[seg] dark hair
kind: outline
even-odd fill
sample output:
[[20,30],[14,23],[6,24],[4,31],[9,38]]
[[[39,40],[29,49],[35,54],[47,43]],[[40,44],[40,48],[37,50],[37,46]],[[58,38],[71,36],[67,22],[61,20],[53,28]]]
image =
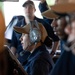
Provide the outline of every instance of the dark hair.
[[24,7],[30,4],[34,5],[35,6],[33,1],[26,1],[22,6]]

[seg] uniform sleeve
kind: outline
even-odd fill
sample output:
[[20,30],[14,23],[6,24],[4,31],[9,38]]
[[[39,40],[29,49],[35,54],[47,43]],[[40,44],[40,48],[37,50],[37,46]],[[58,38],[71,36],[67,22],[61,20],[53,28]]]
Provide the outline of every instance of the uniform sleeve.
[[[47,10],[49,9],[47,5],[46,0],[44,3],[40,3],[39,5],[39,9],[41,13],[42,13]],[[44,20],[50,24],[52,23],[53,19],[49,19],[43,16]]]
[[13,47],[17,48],[18,41],[16,35],[15,31],[13,31],[11,42],[11,47]]
[[[20,45],[20,40],[19,40],[21,36],[21,34],[19,34],[13,30],[11,42],[11,48],[12,46],[16,48]],[[18,21],[16,25],[16,26],[21,27],[21,25],[25,25],[21,23],[23,22],[21,21],[25,18],[22,16],[17,16],[13,17],[18,19]],[[13,21],[12,20],[12,22],[13,22]]]
[[44,3],[40,3],[39,5],[39,9],[41,12],[41,13],[49,9],[48,8],[46,1]]

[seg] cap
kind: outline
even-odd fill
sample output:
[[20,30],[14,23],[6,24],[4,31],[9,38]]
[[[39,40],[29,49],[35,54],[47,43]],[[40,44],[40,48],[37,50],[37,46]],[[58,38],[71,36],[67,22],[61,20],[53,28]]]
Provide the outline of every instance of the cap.
[[28,0],[28,1],[25,2],[22,6],[24,7],[30,4],[35,6],[33,1]]
[[[16,32],[21,33],[29,34],[30,30],[30,25],[28,25],[30,24],[26,25],[23,27],[19,27],[15,26],[14,29]],[[48,35],[46,30],[42,24],[40,23],[38,23],[41,34],[41,40],[43,43]]]

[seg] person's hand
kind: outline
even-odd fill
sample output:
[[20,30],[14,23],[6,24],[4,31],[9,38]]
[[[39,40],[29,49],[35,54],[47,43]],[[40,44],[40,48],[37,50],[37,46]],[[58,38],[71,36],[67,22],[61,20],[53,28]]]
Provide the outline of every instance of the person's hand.
[[13,73],[15,75],[19,75],[17,70],[15,69],[14,68]]
[[55,53],[54,51],[51,51],[50,56],[53,57]]

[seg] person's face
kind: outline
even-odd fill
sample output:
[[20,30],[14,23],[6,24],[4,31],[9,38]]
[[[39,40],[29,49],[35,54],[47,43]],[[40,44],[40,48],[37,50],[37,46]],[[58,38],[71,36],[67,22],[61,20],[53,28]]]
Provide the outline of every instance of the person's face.
[[56,29],[58,25],[57,26],[57,21],[58,20],[54,19],[51,25],[53,27],[53,31],[56,32]]
[[60,36],[64,36],[65,32],[64,31],[66,24],[66,22],[65,18],[60,18],[62,19],[57,20],[57,26],[58,24],[57,30],[57,34]]
[[30,16],[34,16],[34,14],[36,10],[34,6],[35,5],[28,4],[30,5],[26,5],[24,9],[25,9],[25,15],[29,17]]
[[30,43],[29,36],[30,35],[26,34],[23,33],[20,39],[21,41],[22,46],[25,51],[26,49],[29,45]]

